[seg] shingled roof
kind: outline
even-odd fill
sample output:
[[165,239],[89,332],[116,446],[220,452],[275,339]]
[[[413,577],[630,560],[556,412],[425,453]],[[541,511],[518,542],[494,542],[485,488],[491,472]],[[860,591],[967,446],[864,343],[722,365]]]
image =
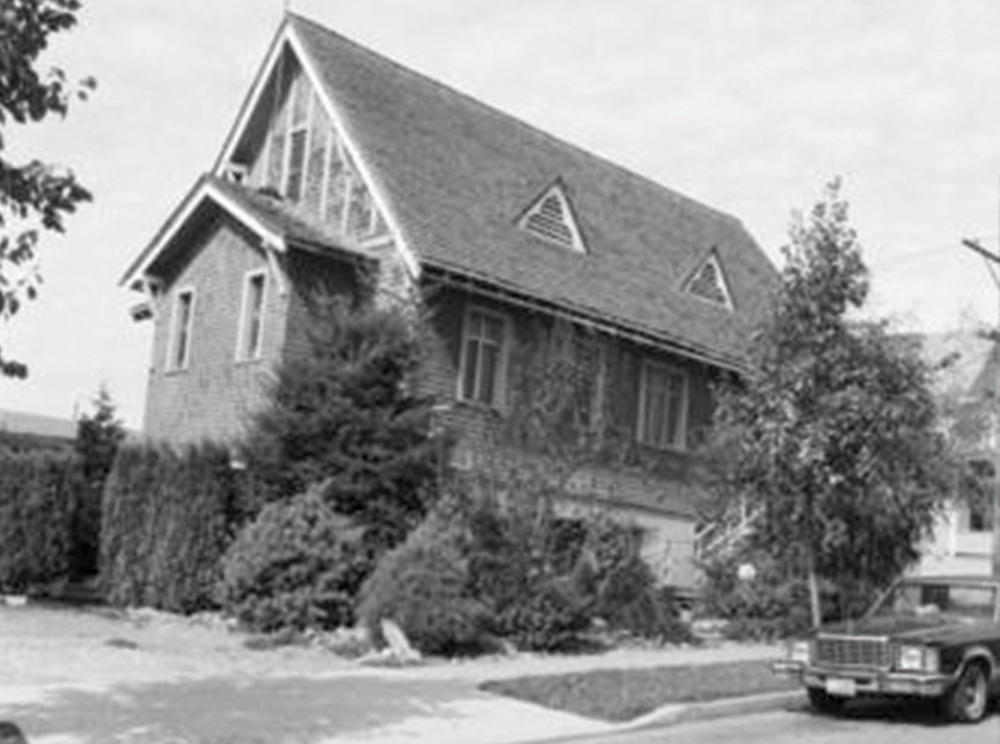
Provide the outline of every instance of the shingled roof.
[[[665,341],[727,365],[739,365],[748,324],[759,318],[778,277],[772,265],[738,219],[705,206],[389,60],[307,19],[291,14],[286,21],[297,34],[352,137],[381,186],[393,218],[423,267],[464,275]],[[587,248],[586,255],[566,250],[530,235],[518,226],[519,216],[558,178],[571,203]],[[683,292],[683,283],[714,251],[730,287],[733,311]]]

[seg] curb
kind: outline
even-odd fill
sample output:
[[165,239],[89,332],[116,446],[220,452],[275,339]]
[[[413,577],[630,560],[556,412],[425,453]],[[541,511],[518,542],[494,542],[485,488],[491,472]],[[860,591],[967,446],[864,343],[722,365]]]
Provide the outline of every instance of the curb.
[[800,689],[788,691],[721,699],[703,703],[669,704],[627,723],[610,724],[607,729],[584,734],[566,735],[530,740],[530,744],[540,744],[581,743],[589,741],[607,741],[617,735],[625,736],[663,729],[683,724],[791,709],[795,705],[805,703],[805,693]]
[[805,702],[803,690],[789,691],[728,698],[707,702],[666,706],[627,724],[627,730],[643,730],[668,727],[680,724],[782,710],[792,705]]

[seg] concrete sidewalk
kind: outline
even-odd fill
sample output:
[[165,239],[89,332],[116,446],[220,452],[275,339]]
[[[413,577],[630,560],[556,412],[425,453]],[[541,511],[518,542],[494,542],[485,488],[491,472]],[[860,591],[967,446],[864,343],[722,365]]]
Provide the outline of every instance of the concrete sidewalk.
[[540,674],[556,674],[591,670],[775,659],[780,653],[775,646],[726,645],[718,648],[620,651],[591,656],[549,657],[528,655],[452,662],[435,660],[403,669],[369,668],[343,662],[328,670],[310,668],[308,673],[231,674],[220,676],[198,673],[157,679],[152,675],[125,683],[64,680],[23,685],[0,684],[0,717],[16,721],[28,732],[32,744],[74,744],[116,742],[155,744],[271,744],[299,742],[342,744],[506,744],[549,740],[671,723],[707,715],[722,715],[788,704],[788,694],[694,706],[669,706],[626,725],[605,723],[478,691],[483,681]]

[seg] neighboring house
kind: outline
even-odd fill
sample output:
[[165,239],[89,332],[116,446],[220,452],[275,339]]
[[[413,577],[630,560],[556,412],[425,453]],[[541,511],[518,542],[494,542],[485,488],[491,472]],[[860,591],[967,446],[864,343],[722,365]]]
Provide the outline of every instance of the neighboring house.
[[0,410],[0,451],[19,453],[42,451],[68,452],[73,450],[77,432],[77,423],[73,420],[36,414],[4,410]]
[[598,501],[633,520],[649,535],[646,552],[669,582],[688,586],[695,578],[691,562],[698,474],[692,451],[710,422],[712,381],[740,369],[749,326],[759,318],[778,279],[774,268],[739,221],[569,144],[391,61],[299,16],[289,14],[281,25],[215,166],[195,186],[123,276],[123,284],[148,294],[133,315],[154,320],[154,343],[144,426],[147,436],[172,441],[237,438],[262,400],[262,385],[272,364],[302,345],[308,300],[317,290],[354,295],[373,285],[378,298],[427,297],[435,345],[420,384],[438,397],[440,419],[463,433],[454,463],[463,468],[487,468],[497,429],[512,405],[524,367],[523,350],[559,343],[587,359],[586,422],[625,446],[572,481],[581,503]]
[[968,496],[968,480],[958,484],[939,519],[931,538],[924,547],[922,558],[914,570],[919,574],[990,574],[993,545],[993,527],[992,504],[988,491],[992,482],[997,453],[996,393],[998,345],[975,332],[952,332],[924,336],[922,340],[924,356],[931,363],[948,362],[938,376],[935,392],[943,427],[954,447],[982,482],[984,490],[978,498]]

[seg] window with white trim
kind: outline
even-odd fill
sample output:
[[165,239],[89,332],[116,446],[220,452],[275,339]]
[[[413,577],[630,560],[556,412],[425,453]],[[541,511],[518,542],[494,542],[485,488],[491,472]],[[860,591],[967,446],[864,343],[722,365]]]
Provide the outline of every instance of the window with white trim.
[[640,387],[640,398],[638,424],[638,438],[640,443],[661,449],[684,449],[686,445],[686,435],[688,392],[687,376],[683,371],[663,364],[645,362],[642,367]]
[[258,359],[262,356],[262,349],[267,273],[262,270],[256,270],[248,273],[244,281],[239,328],[237,354],[237,361],[246,361]]
[[291,202],[298,202],[303,195],[304,187],[310,116],[310,107],[312,103],[312,93],[310,83],[301,72],[292,81],[289,132],[288,157],[285,178],[285,195]]
[[177,291],[173,312],[170,339],[168,348],[167,371],[174,371],[186,369],[189,365],[191,349],[195,297],[194,288]]
[[475,402],[495,407],[501,407],[504,390],[503,380],[507,340],[507,319],[501,315],[474,308],[466,314],[461,358],[458,397],[463,400]]

